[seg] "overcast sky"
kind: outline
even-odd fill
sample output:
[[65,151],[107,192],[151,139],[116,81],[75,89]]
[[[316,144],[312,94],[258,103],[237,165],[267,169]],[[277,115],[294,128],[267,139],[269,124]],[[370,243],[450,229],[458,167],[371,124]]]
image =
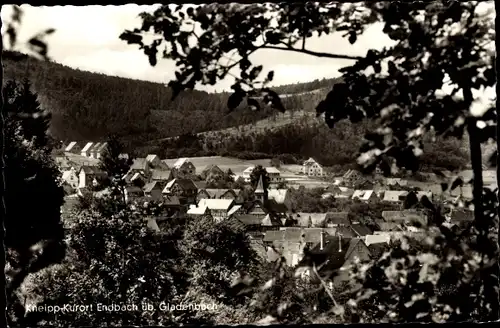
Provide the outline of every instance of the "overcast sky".
[[[121,6],[77,6],[33,7],[26,5],[21,6],[24,12],[23,23],[19,37],[22,41],[47,28],[55,28],[56,32],[46,39],[49,43],[49,56],[55,61],[74,68],[123,77],[166,83],[174,77],[175,66],[172,61],[161,59],[156,67],[151,67],[146,56],[134,45],[129,45],[118,37],[126,29],[132,29],[140,26],[141,21],[137,15],[142,12],[154,10],[157,6],[141,6],[130,4]],[[351,64],[352,61],[321,58],[295,53],[264,49],[256,52],[252,57],[254,64],[263,64],[265,71],[275,70],[274,84],[278,85],[340,76],[338,69]],[[315,51],[332,52],[363,56],[368,49],[379,49],[392,43],[382,32],[382,25],[373,25],[352,45],[338,34],[312,38],[308,42],[308,48]],[[226,91],[233,82],[231,77],[213,87],[196,87],[209,91]],[[2,6],[2,19],[9,20],[11,12],[10,6]]]
[[[153,10],[154,6],[141,6],[131,4],[120,6],[88,6],[82,7],[70,6],[40,7],[22,6],[24,13],[20,39],[24,40],[47,28],[55,28],[56,32],[48,38],[49,44],[49,56],[57,62],[80,69],[112,75],[166,83],[174,77],[174,64],[167,60],[161,60],[156,67],[151,67],[146,57],[138,48],[119,39],[119,35],[126,29],[131,29],[140,26],[139,12]],[[275,85],[285,84],[339,76],[338,69],[351,63],[350,61],[311,57],[307,55],[266,49],[256,52],[253,58],[255,64],[262,64],[266,70],[275,70]],[[374,26],[367,31],[354,46],[338,35],[319,38],[312,38],[309,42],[308,48],[312,50],[332,52],[332,44],[341,54],[364,55],[369,48],[382,48],[391,41],[381,32],[381,26]],[[232,82],[231,78],[215,86],[216,90],[228,89]],[[5,6],[2,10],[2,19],[8,19],[11,12],[10,6]]]

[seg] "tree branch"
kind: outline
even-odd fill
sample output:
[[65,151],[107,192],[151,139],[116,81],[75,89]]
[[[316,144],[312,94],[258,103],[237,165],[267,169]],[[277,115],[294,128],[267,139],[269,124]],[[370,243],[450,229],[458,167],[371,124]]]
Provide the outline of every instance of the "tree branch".
[[259,48],[264,49],[273,49],[278,50],[295,52],[302,53],[318,57],[321,57],[335,59],[357,60],[364,58],[360,56],[355,56],[336,54],[321,52],[317,52],[305,49],[304,50],[290,47],[289,48],[285,48],[276,46],[268,45],[264,45]]

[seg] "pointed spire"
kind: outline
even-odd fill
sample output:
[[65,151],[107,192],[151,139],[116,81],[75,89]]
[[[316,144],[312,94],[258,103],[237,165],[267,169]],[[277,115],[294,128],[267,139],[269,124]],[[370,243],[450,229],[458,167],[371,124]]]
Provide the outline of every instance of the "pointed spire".
[[257,186],[255,190],[255,193],[258,194],[264,194],[264,188],[263,184],[262,175],[259,177],[259,181]]

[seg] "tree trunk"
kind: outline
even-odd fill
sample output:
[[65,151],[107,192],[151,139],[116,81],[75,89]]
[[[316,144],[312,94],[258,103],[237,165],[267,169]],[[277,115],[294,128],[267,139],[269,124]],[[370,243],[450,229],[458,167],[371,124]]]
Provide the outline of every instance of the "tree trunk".
[[[0,69],[0,84],[2,87],[2,91],[0,94],[0,171],[0,221],[1,219],[0,230],[1,245],[0,254],[0,262],[5,264],[6,258],[6,251],[4,242],[5,240],[5,229],[4,220],[6,212],[4,200],[5,182],[4,183],[5,173],[4,151],[5,137],[4,132],[5,128],[5,124],[3,112],[3,64]],[[2,297],[1,303],[4,307],[0,316],[0,326],[7,327],[7,320],[5,311],[7,302],[6,288],[6,279],[5,275],[2,275],[0,289],[2,294],[1,299]],[[0,64],[2,64],[1,55],[3,52],[3,38],[0,37]],[[1,19],[0,21],[0,27],[2,26]]]
[[[488,222],[489,218],[484,216],[483,199],[483,184],[482,167],[481,144],[478,138],[477,118],[470,118],[467,126],[469,135],[471,163],[473,172],[473,187],[474,221],[474,225],[479,232],[477,243],[480,247],[483,258],[487,252],[483,247],[488,247],[489,243],[489,229],[491,222]],[[491,307],[491,311],[486,311],[485,321],[492,321],[498,319],[499,309],[498,294],[491,281],[498,282],[498,273],[497,266],[487,268],[482,268],[480,273],[482,282],[484,285],[484,292],[486,301]],[[472,96],[468,88],[468,92],[464,92],[464,96]],[[484,306],[483,304],[478,306]]]
[[469,121],[467,128],[468,128],[470,153],[472,169],[473,173],[473,194],[474,214],[476,226],[480,227],[484,227],[485,223],[483,219],[484,213],[483,209],[482,194],[483,188],[482,165],[481,145],[478,140],[477,133],[477,119],[473,118]]

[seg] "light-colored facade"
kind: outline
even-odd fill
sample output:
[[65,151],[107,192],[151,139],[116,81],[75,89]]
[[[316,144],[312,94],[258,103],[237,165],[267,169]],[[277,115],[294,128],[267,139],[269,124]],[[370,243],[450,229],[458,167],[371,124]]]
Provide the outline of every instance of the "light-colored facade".
[[312,158],[309,158],[308,160],[304,162],[302,167],[301,172],[302,173],[309,176],[324,176],[323,167]]

